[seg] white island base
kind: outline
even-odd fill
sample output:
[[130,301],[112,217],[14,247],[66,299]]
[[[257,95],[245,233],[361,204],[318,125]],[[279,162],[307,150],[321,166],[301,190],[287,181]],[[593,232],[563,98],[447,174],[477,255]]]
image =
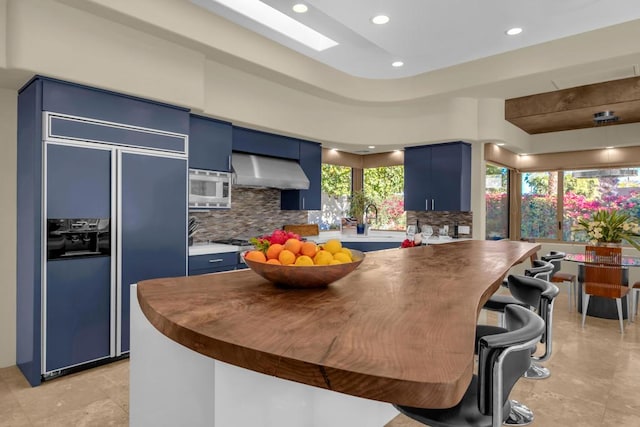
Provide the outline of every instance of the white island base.
[[130,408],[130,427],[190,426],[196,427],[382,427],[397,415],[398,411],[389,403],[360,398],[273,377],[214,360],[193,351],[164,336],[150,324],[140,309],[137,298],[136,285],[131,285]]

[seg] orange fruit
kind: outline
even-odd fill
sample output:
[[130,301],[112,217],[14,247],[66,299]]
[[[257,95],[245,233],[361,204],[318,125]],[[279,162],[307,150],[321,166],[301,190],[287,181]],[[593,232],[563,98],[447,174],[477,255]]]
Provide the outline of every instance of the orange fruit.
[[282,265],[281,264],[281,262],[277,259],[269,259],[265,262],[268,264]]
[[309,256],[305,255],[301,255],[296,259],[295,264],[297,266],[313,266],[314,264],[313,260]]
[[302,242],[300,240],[291,238],[287,240],[284,245],[284,249],[288,250],[294,254],[295,255],[299,254],[302,246]]
[[266,258],[264,254],[260,251],[256,250],[251,250],[253,251],[248,251],[245,255],[245,259],[248,259],[254,261],[262,262],[266,262]]
[[280,253],[284,248],[284,246],[280,244],[274,243],[276,244],[271,244],[267,250],[266,255],[267,259],[278,259],[278,257]]
[[289,265],[294,263],[296,259],[296,257],[294,253],[287,249],[283,249],[280,253],[278,257],[278,259],[282,265]]
[[303,241],[300,251],[301,254],[310,257],[314,257],[318,249],[317,244],[316,246],[315,242],[308,241],[304,242]]

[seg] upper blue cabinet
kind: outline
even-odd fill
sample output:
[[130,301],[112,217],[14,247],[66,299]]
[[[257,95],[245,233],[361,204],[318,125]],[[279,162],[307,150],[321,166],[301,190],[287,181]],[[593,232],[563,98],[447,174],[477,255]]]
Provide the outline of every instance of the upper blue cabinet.
[[299,160],[299,149],[298,140],[280,135],[273,134],[254,130],[240,127],[233,127],[233,151],[270,156],[274,157]]
[[189,146],[189,168],[229,172],[231,171],[231,159],[233,136],[233,126],[229,123],[191,114],[190,119]]
[[281,194],[281,210],[321,210],[321,174],[322,152],[321,146],[317,143],[299,140],[299,163],[310,182],[309,190],[284,190]]
[[409,147],[405,149],[405,187],[404,191],[405,203],[405,210],[420,211],[470,211],[471,148],[470,144],[462,142],[454,143],[438,144],[416,147]]

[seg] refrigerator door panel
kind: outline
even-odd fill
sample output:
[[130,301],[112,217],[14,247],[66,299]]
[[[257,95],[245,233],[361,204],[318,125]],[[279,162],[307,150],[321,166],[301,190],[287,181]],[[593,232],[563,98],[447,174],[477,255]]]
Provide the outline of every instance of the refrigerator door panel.
[[181,276],[186,275],[187,246],[187,159],[177,159],[130,153],[122,153],[120,165],[120,211],[118,216],[120,223],[120,261],[121,281],[119,285],[119,334],[121,338],[117,347],[117,355],[129,351],[129,310],[130,306],[129,291],[130,285],[146,279]]
[[110,356],[110,332],[111,306],[110,302],[111,284],[110,276],[111,264],[111,257],[95,257],[48,261],[47,265],[46,332],[46,373]]
[[[114,264],[109,250],[105,250],[100,256],[92,258],[70,258],[48,261],[44,264],[46,269],[43,290],[43,314],[44,324],[42,373],[49,372],[113,355],[112,340],[110,333],[115,317],[111,295],[116,284],[111,271]],[[112,217],[112,156],[111,151],[51,144],[47,144],[46,159],[45,218],[73,218],[69,226],[77,231],[83,227],[89,229],[92,221],[97,221],[96,226]],[[88,233],[74,233],[71,237],[79,239],[86,238]],[[92,219],[83,222],[77,219]],[[111,225],[104,225],[105,231]],[[100,252],[95,247],[92,252]]]
[[110,196],[111,192],[111,151],[47,144],[47,218],[110,218],[111,214]]

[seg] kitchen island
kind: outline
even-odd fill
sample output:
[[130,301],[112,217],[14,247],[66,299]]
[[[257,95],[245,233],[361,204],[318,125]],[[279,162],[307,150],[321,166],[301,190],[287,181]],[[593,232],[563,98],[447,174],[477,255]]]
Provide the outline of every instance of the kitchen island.
[[169,425],[176,420],[189,425],[242,426],[382,426],[397,413],[387,402],[434,408],[452,407],[461,399],[473,374],[475,325],[480,308],[498,287],[511,267],[539,249],[540,245],[525,242],[469,240],[442,245],[370,252],[358,270],[323,289],[291,290],[280,289],[249,270],[183,278],[156,279],[142,282],[132,289],[132,296],[138,298],[139,306],[132,305],[132,320],[131,383],[131,425]]

